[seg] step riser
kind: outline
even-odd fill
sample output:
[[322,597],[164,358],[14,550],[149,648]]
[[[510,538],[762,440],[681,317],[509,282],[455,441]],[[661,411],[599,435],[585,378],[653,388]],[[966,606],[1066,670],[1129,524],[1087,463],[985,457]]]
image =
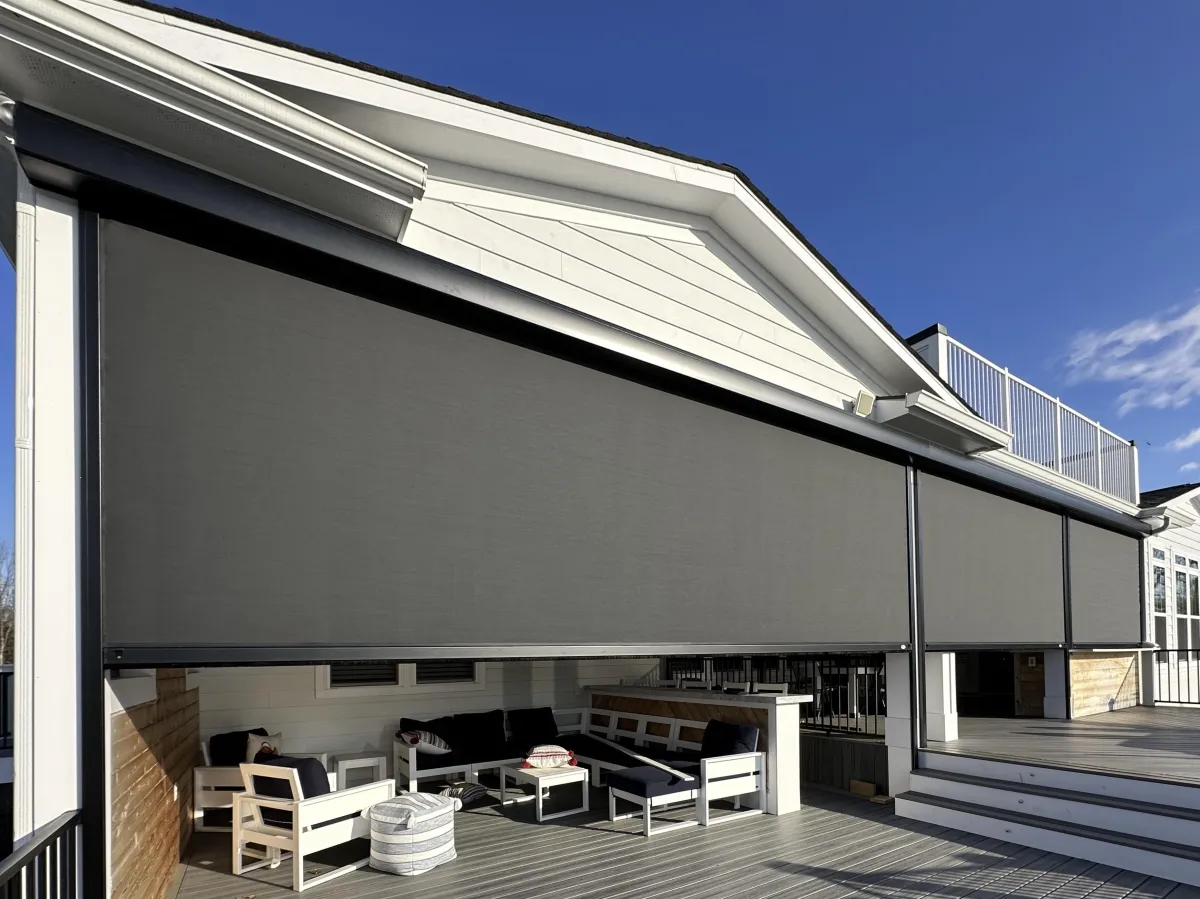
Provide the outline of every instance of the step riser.
[[1088,793],[1101,796],[1145,802],[1200,811],[1200,788],[1160,782],[1080,771],[1043,767],[1021,763],[933,752],[921,752],[921,767],[931,770],[969,775],[994,780]]
[[976,814],[909,801],[900,796],[896,798],[895,811],[900,816],[1063,855],[1200,887],[1200,862],[1157,854],[1149,851],[1041,828],[1034,825],[1008,822]]
[[913,773],[912,790],[926,794],[1053,820],[1124,833],[1133,836],[1191,846],[1200,846],[1200,821],[1186,820],[1074,800],[1016,792],[999,783],[995,786],[961,783]]

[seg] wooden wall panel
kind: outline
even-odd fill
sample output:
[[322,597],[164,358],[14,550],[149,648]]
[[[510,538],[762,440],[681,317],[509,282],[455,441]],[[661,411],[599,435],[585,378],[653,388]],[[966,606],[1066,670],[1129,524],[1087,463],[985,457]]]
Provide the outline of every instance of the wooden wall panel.
[[1137,661],[1137,653],[1123,652],[1119,653],[1097,653],[1075,654],[1071,655],[1071,688],[1073,713],[1076,718],[1137,705],[1139,696],[1139,667]]
[[186,673],[182,670],[161,670],[157,672],[157,699],[112,715],[112,851],[111,855],[112,899],[163,899],[174,874],[192,828],[192,773],[199,747],[199,691],[186,689]]
[[882,795],[889,792],[887,748],[883,740],[869,740],[833,736],[801,731],[801,782],[847,792],[851,779],[874,783]]

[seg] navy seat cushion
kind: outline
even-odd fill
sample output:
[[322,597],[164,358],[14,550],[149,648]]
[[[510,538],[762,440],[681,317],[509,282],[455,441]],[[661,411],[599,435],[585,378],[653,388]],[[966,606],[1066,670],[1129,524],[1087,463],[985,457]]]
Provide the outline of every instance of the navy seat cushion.
[[759,729],[752,725],[739,725],[711,719],[706,725],[701,746],[701,757],[708,758],[756,751],[759,737]]
[[518,753],[524,756],[534,745],[549,744],[556,744],[559,736],[557,725],[551,707],[532,708],[512,710],[508,711],[508,721],[512,732],[511,747],[522,747]]
[[474,762],[482,762],[503,760],[511,757],[504,725],[504,710],[497,709],[486,712],[461,714],[454,716],[454,728],[459,741],[458,745],[451,743],[451,749]]
[[[699,779],[685,781],[668,772],[654,766],[640,766],[609,772],[607,780],[609,787],[631,794],[646,798],[656,797],[685,792],[697,789],[699,785]],[[699,765],[686,765],[678,768],[682,773],[698,775]]]
[[417,752],[417,765],[418,771],[441,769],[461,770],[465,766],[481,760],[470,758],[465,752],[452,751],[444,754],[434,754],[422,752]]
[[209,740],[209,758],[211,766],[218,767],[228,767],[240,765],[246,761],[247,741],[250,734],[269,736],[268,732],[263,728],[257,728],[252,730],[243,730],[213,735]]
[[[279,756],[261,763],[273,767],[296,769],[300,782],[303,798],[308,799],[330,793],[327,772],[319,760],[312,758],[295,758]],[[254,790],[257,795],[276,799],[293,800],[290,785],[286,780],[256,776],[254,780]],[[292,813],[279,810],[263,808],[262,815],[264,822],[289,829],[292,825]]]

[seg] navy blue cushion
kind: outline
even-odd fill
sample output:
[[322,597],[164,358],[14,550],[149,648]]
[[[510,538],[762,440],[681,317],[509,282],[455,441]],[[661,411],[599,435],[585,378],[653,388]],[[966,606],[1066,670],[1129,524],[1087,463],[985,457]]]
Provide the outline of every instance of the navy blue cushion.
[[451,749],[474,762],[481,762],[502,760],[510,757],[504,725],[504,710],[498,709],[486,712],[454,715],[454,727],[459,744],[451,743]]
[[510,710],[507,715],[512,735],[511,746],[522,747],[517,754],[524,755],[535,745],[554,744],[558,741],[558,728],[551,707]]
[[711,719],[706,726],[701,744],[701,757],[710,758],[756,751],[759,737],[759,729],[751,725],[739,725]]
[[[607,779],[608,786],[623,792],[646,798],[664,796],[698,789],[699,779],[685,781],[668,772],[654,766],[640,766],[609,772]],[[678,769],[683,773],[697,775],[699,771],[699,765],[685,765]]]
[[[273,767],[296,769],[300,782],[303,798],[307,799],[330,793],[327,771],[317,759],[280,756],[261,763]],[[255,794],[265,797],[288,800],[293,799],[289,782],[280,779],[255,776],[254,781]],[[261,813],[265,822],[279,827],[290,828],[292,824],[292,814],[281,810],[264,808]]]
[[250,734],[268,736],[268,732],[262,728],[258,729],[237,731],[213,735],[209,740],[209,756],[210,764],[215,767],[230,767],[240,765],[246,761],[247,741]]

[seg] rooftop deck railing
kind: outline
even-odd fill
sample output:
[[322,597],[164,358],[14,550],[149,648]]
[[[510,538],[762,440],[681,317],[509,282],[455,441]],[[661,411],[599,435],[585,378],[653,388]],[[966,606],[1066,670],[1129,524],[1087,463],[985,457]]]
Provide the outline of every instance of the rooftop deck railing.
[[1137,446],[994,363],[948,335],[940,334],[915,347],[981,418],[1013,434],[1010,453],[1121,500],[1136,504],[1138,497]]

